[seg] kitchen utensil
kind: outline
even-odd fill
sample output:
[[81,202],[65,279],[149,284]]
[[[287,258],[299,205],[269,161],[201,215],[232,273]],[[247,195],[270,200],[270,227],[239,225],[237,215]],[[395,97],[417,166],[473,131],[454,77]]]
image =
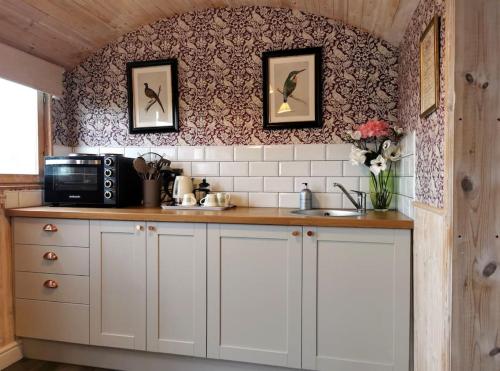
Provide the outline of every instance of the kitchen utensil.
[[175,201],[176,204],[180,204],[182,203],[182,199],[185,193],[186,194],[193,193],[193,186],[191,178],[190,178],[186,176],[177,176],[175,179],[174,183],[173,192],[173,197]]
[[187,193],[189,194],[184,194],[182,200],[182,206],[193,206],[197,204],[197,201],[193,193]]
[[230,194],[225,192],[220,192],[216,193],[218,205],[222,207],[228,207],[230,204]]
[[206,178],[203,179],[203,180],[194,191],[193,191],[198,202],[202,199],[208,194],[210,193],[210,189],[209,188],[210,184],[206,181]]
[[219,206],[217,200],[217,195],[215,194],[207,194],[201,201],[200,199],[200,204],[204,207],[215,207]]
[[144,179],[143,182],[143,200],[144,198],[143,207],[159,207],[161,202],[160,197],[161,183],[160,179]]
[[144,158],[140,157],[139,157],[133,160],[133,166],[136,171],[141,177],[142,179],[146,179],[146,176],[148,172],[148,167]]

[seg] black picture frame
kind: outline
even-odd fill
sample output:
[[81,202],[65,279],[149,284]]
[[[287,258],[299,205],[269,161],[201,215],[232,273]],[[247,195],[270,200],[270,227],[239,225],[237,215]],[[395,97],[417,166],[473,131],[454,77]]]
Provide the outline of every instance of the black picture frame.
[[[132,134],[159,133],[170,132],[179,132],[179,113],[178,78],[178,64],[176,59],[161,59],[163,60],[139,61],[127,62],[126,67],[128,102],[129,124],[129,133]],[[134,70],[156,66],[166,66],[170,68],[171,76],[170,81],[166,82],[170,84],[170,100],[167,99],[167,110],[169,106],[172,111],[172,125],[166,126],[137,127],[135,122],[134,99],[136,99],[137,95],[134,91],[133,76]]]
[[[322,47],[310,47],[312,48],[293,49],[289,50],[269,51],[262,53],[263,91],[263,128],[272,130],[277,129],[291,129],[314,128],[321,128],[323,124],[322,115]],[[297,56],[309,56],[314,55],[314,83],[315,85],[313,89],[314,93],[314,102],[313,106],[314,112],[314,118],[311,120],[295,120],[291,119],[284,122],[273,122],[270,118],[270,95],[274,93],[273,89],[270,86],[270,71],[269,64],[275,58],[279,58]],[[284,94],[280,91],[283,96]]]

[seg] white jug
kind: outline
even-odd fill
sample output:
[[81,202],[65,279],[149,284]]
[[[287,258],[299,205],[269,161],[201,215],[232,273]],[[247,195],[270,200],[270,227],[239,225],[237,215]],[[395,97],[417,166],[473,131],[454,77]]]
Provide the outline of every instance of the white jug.
[[183,195],[188,194],[193,192],[193,184],[191,178],[187,176],[177,176],[175,179],[174,183],[173,192],[173,197],[175,201],[176,204],[182,204]]

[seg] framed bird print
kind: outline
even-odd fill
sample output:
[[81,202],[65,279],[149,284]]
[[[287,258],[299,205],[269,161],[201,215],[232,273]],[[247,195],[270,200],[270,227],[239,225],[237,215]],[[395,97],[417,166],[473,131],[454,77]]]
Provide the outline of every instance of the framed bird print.
[[322,127],[322,101],[321,62],[322,48],[308,48],[303,49],[264,52],[262,56],[263,70],[263,122],[264,129],[285,129]]
[[173,59],[164,60],[129,62],[126,67],[127,71],[128,97],[129,125],[129,133],[134,134],[147,133],[176,132],[179,130],[178,105],[178,89],[177,60]]

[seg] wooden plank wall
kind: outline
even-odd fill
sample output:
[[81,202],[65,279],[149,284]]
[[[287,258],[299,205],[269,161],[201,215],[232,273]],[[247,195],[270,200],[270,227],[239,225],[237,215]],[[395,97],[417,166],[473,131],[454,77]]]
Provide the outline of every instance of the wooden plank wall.
[[0,190],[0,349],[13,342],[15,338],[14,333],[14,322],[12,278],[12,268],[11,264],[12,260],[11,251],[11,242],[10,223],[4,214],[3,203],[3,195]]
[[454,129],[453,194],[453,215],[452,236],[453,252],[451,366],[452,371],[500,371],[500,156],[500,0],[455,0],[455,88],[455,109],[452,117]]

